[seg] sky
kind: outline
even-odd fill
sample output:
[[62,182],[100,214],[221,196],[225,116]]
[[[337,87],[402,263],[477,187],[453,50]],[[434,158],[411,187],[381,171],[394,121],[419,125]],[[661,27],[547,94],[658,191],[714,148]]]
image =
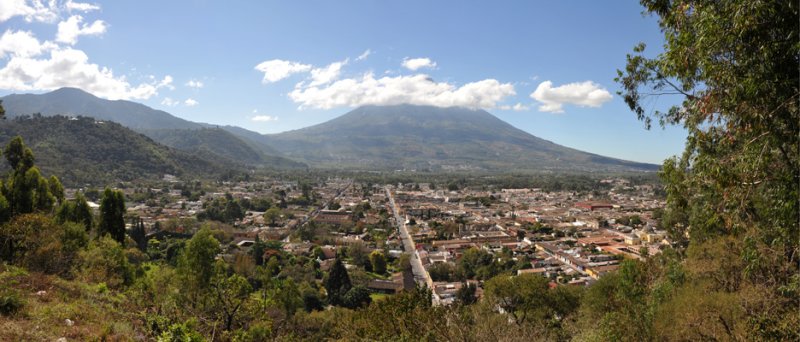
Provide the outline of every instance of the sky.
[[[613,79],[636,43],[646,42],[648,56],[658,55],[664,41],[655,18],[644,14],[636,2],[602,1],[168,1],[0,0],[0,96],[15,93],[41,93],[67,86],[80,88],[103,98],[135,101],[191,121],[238,126],[263,133],[277,133],[322,123],[362,105],[384,105],[404,103],[484,109],[524,131],[565,146],[612,157],[656,164],[682,151],[687,132],[679,127],[645,129],[616,92],[621,88]],[[678,99],[662,98],[647,102],[651,109],[666,108]]]

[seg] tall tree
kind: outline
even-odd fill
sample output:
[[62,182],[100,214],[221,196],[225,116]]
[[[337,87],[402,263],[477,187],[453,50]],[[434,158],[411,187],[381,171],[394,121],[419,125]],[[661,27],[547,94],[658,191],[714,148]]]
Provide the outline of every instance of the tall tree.
[[379,274],[385,274],[387,269],[386,266],[386,259],[382,251],[373,251],[369,257],[370,263],[372,267],[372,272]]
[[125,238],[125,224],[124,220],[125,208],[125,202],[124,195],[121,191],[106,188],[101,199],[100,210],[99,235],[108,234],[115,240],[121,244],[124,244]]
[[325,287],[328,294],[328,302],[332,305],[342,305],[345,294],[349,291],[352,286],[348,273],[343,263],[340,258],[337,258],[332,265],[325,283]]
[[198,300],[203,297],[204,292],[211,286],[212,277],[215,273],[214,265],[216,256],[221,252],[219,242],[213,236],[210,230],[205,226],[193,236],[186,244],[179,257],[178,264],[178,273],[182,281],[191,305],[195,306],[202,303]]
[[[649,129],[654,118],[662,125],[682,125],[689,133],[682,156],[665,161],[661,174],[667,193],[667,207],[663,216],[664,224],[680,251],[686,253],[689,275],[708,298],[719,296],[734,298],[735,310],[747,313],[748,320],[699,319],[707,325],[716,323],[724,339],[797,339],[800,278],[797,274],[800,257],[800,102],[800,43],[800,5],[795,1],[641,0],[647,12],[657,15],[665,39],[664,52],[652,57],[646,56],[644,43],[635,47],[624,70],[618,72],[624,100]],[[664,111],[646,112],[650,98],[663,95],[679,96],[681,103]],[[687,328],[687,334],[675,339],[703,338],[699,328]],[[690,308],[686,311],[703,312],[701,308]]]
[[[47,212],[51,211],[56,201],[56,197],[51,193],[51,187],[47,179],[42,176],[38,168],[34,166],[34,157],[30,148],[26,147],[21,137],[16,136],[9,142],[4,151],[7,162],[12,169],[2,188],[3,195],[8,202],[8,209],[11,216],[41,211]],[[58,191],[58,187],[52,189]],[[63,195],[63,191],[59,195]]]

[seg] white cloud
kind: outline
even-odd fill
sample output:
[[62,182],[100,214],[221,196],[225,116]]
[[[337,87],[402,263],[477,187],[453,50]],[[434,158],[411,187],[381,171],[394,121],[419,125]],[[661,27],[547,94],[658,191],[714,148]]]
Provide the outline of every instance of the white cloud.
[[2,0],[0,3],[0,23],[16,16],[22,16],[28,22],[45,22],[49,23],[54,22],[59,18],[59,9],[56,0],[50,0],[48,3],[41,0]]
[[499,107],[499,109],[504,110],[522,111],[526,111],[530,109],[530,107],[522,104],[523,103],[517,103],[513,106],[509,105],[504,105]]
[[572,83],[556,87],[552,87],[552,82],[548,80],[540,83],[536,90],[530,94],[530,97],[542,103],[538,108],[542,112],[563,113],[563,104],[572,104],[584,107],[600,107],[602,104],[611,100],[612,96],[608,91],[592,81],[588,81]]
[[0,38],[0,58],[5,58],[7,54],[12,56],[25,57],[37,56],[46,51],[56,48],[57,46],[50,42],[40,43],[38,39],[29,31],[16,31],[6,30]]
[[65,21],[61,21],[58,25],[58,30],[56,40],[58,42],[74,45],[77,41],[77,38],[82,35],[100,35],[106,32],[107,27],[104,21],[100,20],[96,20],[91,24],[82,24],[84,18],[79,15],[73,15]]
[[76,11],[87,12],[97,10],[101,9],[98,5],[89,3],[81,3],[75,2],[71,0],[68,0],[65,5],[66,9],[70,11]]
[[276,116],[262,115],[259,115],[251,117],[251,120],[257,122],[264,122],[277,121],[278,119],[278,117]]
[[169,97],[165,97],[161,102],[161,104],[166,106],[173,107],[174,107],[180,104],[180,102],[172,99]]
[[360,55],[354,60],[359,61],[361,61],[367,59],[372,53],[370,49],[367,49]]
[[162,79],[140,84],[135,86],[128,82],[124,76],[115,76],[111,69],[90,63],[88,57],[83,51],[65,47],[58,47],[50,50],[49,55],[39,56],[13,56],[0,71],[0,89],[15,90],[51,90],[63,87],[76,87],[92,93],[97,96],[113,100],[120,99],[147,99],[157,94],[160,88],[171,86],[172,79],[169,75]]
[[315,68],[311,70],[311,75],[312,81],[309,86],[317,86],[327,84],[337,79],[341,73],[342,67],[347,64],[349,60],[347,58],[346,60],[332,63],[327,66],[323,68]]
[[191,98],[189,98],[184,101],[184,103],[185,105],[191,107],[195,106],[199,104],[199,102]]
[[99,5],[88,3],[75,2],[72,0],[67,0],[66,2],[55,0],[0,0],[0,23],[17,16],[22,16],[26,22],[36,22],[55,23],[61,16],[62,12],[87,12],[101,9]]
[[428,58],[415,58],[413,59],[405,58],[402,63],[402,66],[412,71],[415,71],[422,68],[435,68],[437,64]]
[[255,67],[255,69],[264,73],[262,83],[271,83],[279,81],[288,77],[293,74],[311,70],[311,65],[303,64],[296,62],[275,59],[262,62]]
[[493,108],[506,97],[516,95],[512,84],[504,83],[491,79],[468,83],[460,87],[444,82],[436,82],[426,75],[422,74],[407,76],[385,77],[376,79],[371,72],[358,79],[342,79],[324,87],[297,87],[288,95],[293,101],[300,104],[302,108],[311,108],[328,109],[336,107],[354,107],[364,105],[388,105],[405,104],[430,105],[442,107],[459,106],[471,108]]
[[185,83],[185,86],[193,88],[202,88],[204,87],[204,83],[201,81],[193,80],[189,80],[189,81]]
[[[5,59],[5,65],[0,65],[0,89],[25,91],[34,90],[52,90],[63,87],[73,87],[82,89],[97,96],[113,100],[120,99],[147,99],[157,94],[160,88],[174,89],[172,77],[168,75],[161,79],[151,76],[149,81],[133,84],[128,81],[124,75],[115,75],[111,69],[90,62],[85,52],[71,47],[80,35],[97,35],[106,31],[107,25],[101,20],[97,20],[90,24],[83,24],[82,16],[74,15],[59,23],[55,41],[40,41],[31,32],[6,30],[0,38],[0,59]],[[22,16],[25,20],[49,23],[54,23],[61,18],[61,14],[76,11],[86,12],[100,9],[97,5],[72,1],[12,0],[0,0],[0,23],[16,16]]]

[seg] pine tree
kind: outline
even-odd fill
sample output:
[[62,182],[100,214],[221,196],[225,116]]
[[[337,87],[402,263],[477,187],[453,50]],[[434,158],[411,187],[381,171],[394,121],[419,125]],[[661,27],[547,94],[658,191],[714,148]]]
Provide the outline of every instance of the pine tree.
[[346,293],[351,289],[352,285],[347,271],[341,259],[337,258],[332,265],[327,279],[325,285],[328,295],[328,303],[332,305],[342,305]]
[[106,188],[101,199],[100,212],[99,235],[108,234],[115,240],[121,244],[124,244],[125,236],[125,224],[124,220],[125,206],[125,202],[123,193],[117,190],[113,190]]

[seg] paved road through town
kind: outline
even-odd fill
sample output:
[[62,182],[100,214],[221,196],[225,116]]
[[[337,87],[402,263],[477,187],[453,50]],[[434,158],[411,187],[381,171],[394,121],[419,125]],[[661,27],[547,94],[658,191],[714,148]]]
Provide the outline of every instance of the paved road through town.
[[387,185],[386,190],[387,196],[390,202],[390,206],[394,215],[404,247],[406,253],[410,255],[410,261],[415,280],[419,285],[431,288],[433,285],[430,277],[423,265],[416,252],[416,246],[408,231],[405,223],[406,219],[400,216],[399,211],[390,188]]

